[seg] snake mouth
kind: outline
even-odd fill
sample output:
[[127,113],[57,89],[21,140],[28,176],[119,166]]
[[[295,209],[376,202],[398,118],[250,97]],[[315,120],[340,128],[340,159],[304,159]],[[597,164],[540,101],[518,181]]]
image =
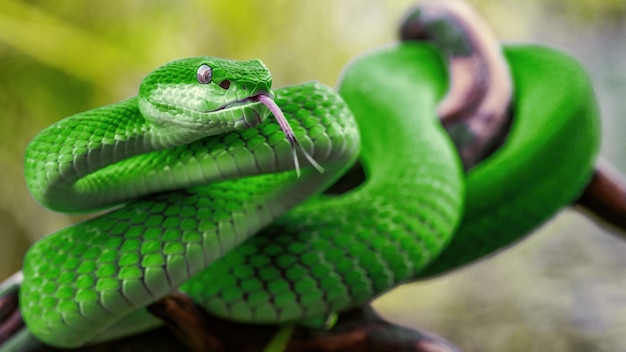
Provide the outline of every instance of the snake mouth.
[[237,129],[245,129],[254,128],[265,120],[270,114],[272,109],[264,102],[267,100],[273,101],[275,95],[271,90],[259,89],[254,91],[254,94],[238,100],[227,103],[209,112],[211,114],[217,115],[234,114],[241,115],[236,120],[233,126]]
[[247,104],[258,103],[263,104],[260,97],[263,96],[270,97],[270,99],[274,99],[274,93],[271,91],[261,90],[257,90],[254,95],[251,95],[245,98],[230,102],[223,105],[213,110],[208,112],[216,112],[246,106]]
[[255,103],[262,104],[259,98],[262,95],[273,97],[273,93],[260,92],[260,93],[241,99],[229,102],[213,109],[197,106],[183,106],[171,103],[171,102],[154,99],[149,99],[149,104],[161,111],[170,111],[173,113],[180,113],[186,111],[202,114],[212,114],[245,107]]
[[209,111],[210,112],[217,112],[239,107],[244,106],[251,103],[261,103],[259,100],[259,96],[262,94],[256,94],[258,95],[251,96],[225,104],[213,110]]
[[232,119],[233,114],[240,116],[234,120],[234,127],[237,129],[247,129],[252,128],[258,125],[268,117],[270,113],[269,109],[266,109],[260,97],[263,93],[255,95],[225,104],[209,112],[212,115],[221,115],[223,116],[230,115]]

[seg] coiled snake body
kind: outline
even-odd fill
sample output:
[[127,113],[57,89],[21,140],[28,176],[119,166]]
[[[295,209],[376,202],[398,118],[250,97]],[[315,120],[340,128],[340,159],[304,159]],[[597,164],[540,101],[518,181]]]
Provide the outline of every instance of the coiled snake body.
[[[24,280],[20,293],[21,310],[28,328],[37,338],[52,345],[71,347],[133,333],[158,324],[143,308],[178,287],[213,314],[239,321],[259,323],[290,323],[318,318],[365,302],[407,280],[441,273],[486,255],[518,239],[577,197],[589,178],[598,144],[598,128],[593,97],[582,68],[563,54],[534,46],[507,49],[515,79],[516,101],[514,122],[507,143],[465,178],[453,145],[435,118],[436,104],[445,91],[446,73],[437,52],[427,45],[404,44],[373,52],[350,64],[339,87],[340,96],[321,84],[311,83],[271,90],[271,77],[260,61],[242,62],[203,57],[179,60],[154,70],[142,83],[138,97],[69,117],[44,130],[29,146],[26,157],[28,187],[39,202],[57,211],[81,212],[127,203],[122,207],[44,238],[30,249],[24,262]],[[325,168],[324,174],[305,164],[300,178],[293,170],[293,147],[258,98],[274,96],[304,149]],[[350,192],[337,196],[319,195],[359,157],[367,179]]]

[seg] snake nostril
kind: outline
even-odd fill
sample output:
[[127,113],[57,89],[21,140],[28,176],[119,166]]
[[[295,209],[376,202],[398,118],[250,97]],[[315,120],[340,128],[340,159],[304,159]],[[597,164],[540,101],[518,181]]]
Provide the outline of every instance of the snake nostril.
[[231,82],[228,80],[224,80],[218,84],[222,88],[226,90],[230,88]]

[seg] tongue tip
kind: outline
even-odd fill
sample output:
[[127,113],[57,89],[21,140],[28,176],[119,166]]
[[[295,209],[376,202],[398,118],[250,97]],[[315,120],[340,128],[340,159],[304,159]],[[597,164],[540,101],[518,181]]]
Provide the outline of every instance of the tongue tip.
[[281,129],[285,134],[292,147],[295,168],[298,178],[301,174],[296,149],[296,145],[308,161],[318,172],[323,173],[324,169],[320,164],[316,162],[312,156],[307,152],[297,140],[295,135],[286,118],[279,106],[276,103],[268,94],[259,94],[258,97],[259,102],[263,103],[270,111],[273,114]]
[[325,173],[325,169],[318,163],[315,160],[302,146],[298,141],[294,139],[291,143],[294,163],[295,170],[298,178],[300,177],[301,173],[299,162],[296,149],[296,145],[300,150],[310,164],[321,174]]
[[313,157],[298,143],[298,145],[301,151],[312,166],[321,174],[323,174],[325,170],[324,169],[319,163],[317,163]]

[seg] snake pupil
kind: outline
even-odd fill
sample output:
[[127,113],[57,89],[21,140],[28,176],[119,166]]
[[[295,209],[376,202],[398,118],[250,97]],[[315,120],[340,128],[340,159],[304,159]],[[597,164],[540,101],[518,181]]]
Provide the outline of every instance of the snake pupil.
[[223,81],[219,83],[219,86],[224,89],[226,90],[230,87],[231,83],[229,80],[223,80]]
[[198,69],[196,75],[197,81],[202,84],[207,84],[211,81],[212,77],[212,71],[211,67],[205,64],[202,64]]

